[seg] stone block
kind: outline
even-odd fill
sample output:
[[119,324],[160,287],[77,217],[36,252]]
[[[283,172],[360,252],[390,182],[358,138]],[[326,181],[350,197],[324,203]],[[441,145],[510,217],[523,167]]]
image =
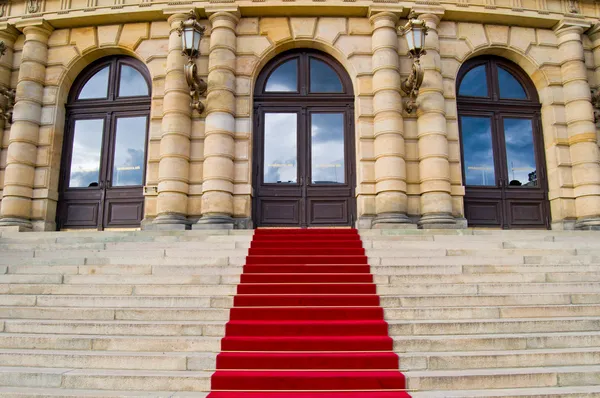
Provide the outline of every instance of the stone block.
[[337,40],[340,35],[346,33],[346,18],[334,18],[324,17],[319,19],[316,30],[315,38],[326,42],[330,44],[334,44]]
[[[290,39],[291,37],[289,22],[288,18],[261,18],[259,22],[259,30],[261,35],[265,35],[272,43],[277,44]],[[239,46],[238,49],[242,49]]]

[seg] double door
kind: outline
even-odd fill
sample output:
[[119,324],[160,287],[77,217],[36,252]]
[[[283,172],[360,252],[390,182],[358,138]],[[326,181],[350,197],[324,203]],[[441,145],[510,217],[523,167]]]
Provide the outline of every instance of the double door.
[[463,180],[466,186],[465,199],[465,214],[471,226],[487,226],[507,228],[549,227],[549,213],[547,197],[547,183],[544,164],[543,148],[539,123],[539,113],[525,110],[501,111],[477,110],[475,106],[460,111],[460,123],[463,164]]
[[145,174],[146,147],[148,126],[148,111],[126,111],[112,110],[100,113],[77,113],[68,118],[65,141],[57,222],[60,228],[96,228],[100,230],[113,227],[138,227],[143,217],[143,185]]
[[257,226],[320,226],[353,225],[355,212],[353,140],[350,133],[352,129],[352,113],[348,106],[258,106],[255,115],[255,137],[254,190],[254,213]]

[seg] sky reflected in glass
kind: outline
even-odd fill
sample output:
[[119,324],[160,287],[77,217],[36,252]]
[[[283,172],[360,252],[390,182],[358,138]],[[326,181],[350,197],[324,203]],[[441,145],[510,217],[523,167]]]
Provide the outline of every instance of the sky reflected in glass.
[[297,183],[297,113],[265,113],[264,130],[264,183]]
[[146,131],[147,120],[145,116],[136,117],[118,118],[116,125],[116,135],[113,171],[112,186],[137,186],[143,184],[143,180],[145,153]]
[[491,119],[486,117],[462,116],[461,121],[462,140],[464,155],[464,169],[465,173],[466,185],[473,186],[496,186],[494,164],[494,156],[492,144],[491,125]]
[[146,81],[140,72],[133,68],[127,65],[122,65],[121,68],[120,80],[119,89],[119,96],[145,96],[149,95],[149,90],[148,85]]
[[499,84],[500,98],[511,99],[527,99],[526,93],[521,84],[517,81],[515,77],[507,71],[502,68],[498,67],[497,69],[498,73]]
[[310,60],[310,91],[316,93],[343,93],[343,87],[338,75],[332,68],[325,63],[312,57]]
[[312,183],[316,184],[323,183],[345,183],[344,134],[344,113],[313,113],[311,116],[311,133]]
[[97,186],[99,182],[100,160],[101,156],[104,119],[91,119],[87,120],[79,120],[75,121],[73,144],[69,184],[70,188],[90,187]]
[[110,67],[106,65],[106,67],[99,71],[90,78],[85,84],[78,97],[78,99],[88,99],[107,98],[108,94],[108,83]]
[[284,63],[274,70],[269,77],[264,91],[271,92],[298,92],[298,86],[297,80],[298,72],[298,63],[297,58]]
[[485,65],[481,65],[471,69],[463,78],[459,90],[459,95],[463,96],[486,97],[488,96],[487,78]]
[[504,118],[504,133],[506,148],[509,186],[535,187],[538,186],[535,156],[533,141],[533,134],[532,123],[530,119],[524,119]]

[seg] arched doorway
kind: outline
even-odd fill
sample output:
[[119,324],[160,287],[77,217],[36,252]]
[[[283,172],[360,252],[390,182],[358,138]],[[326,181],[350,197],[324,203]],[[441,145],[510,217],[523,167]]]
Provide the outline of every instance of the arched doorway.
[[355,217],[354,138],[353,108],[354,98],[350,79],[344,69],[337,62],[327,55],[312,50],[295,50],[281,55],[265,66],[257,81],[254,94],[255,111],[254,140],[254,221],[257,226],[299,226],[352,225]]
[[462,157],[463,179],[466,190],[464,202],[465,214],[470,226],[486,226],[508,228],[549,227],[549,214],[543,140],[540,119],[540,105],[535,88],[530,80],[517,65],[498,57],[479,57],[468,61],[460,69],[457,81],[457,97]]
[[151,95],[151,81],[147,70],[141,62],[127,57],[107,57],[99,60],[84,70],[75,81],[68,98],[57,216],[57,224],[60,229],[85,228],[138,227],[143,217],[143,192]]

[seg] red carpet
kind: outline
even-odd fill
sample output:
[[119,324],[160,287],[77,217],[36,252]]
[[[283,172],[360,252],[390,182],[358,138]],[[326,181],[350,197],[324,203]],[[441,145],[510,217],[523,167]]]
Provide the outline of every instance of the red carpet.
[[392,351],[393,341],[388,335],[388,328],[359,235],[355,229],[259,229],[255,233],[226,328],[226,334],[221,343],[223,352],[217,356],[217,370],[212,377],[212,391],[207,398],[408,398],[404,376],[399,371],[399,357]]

